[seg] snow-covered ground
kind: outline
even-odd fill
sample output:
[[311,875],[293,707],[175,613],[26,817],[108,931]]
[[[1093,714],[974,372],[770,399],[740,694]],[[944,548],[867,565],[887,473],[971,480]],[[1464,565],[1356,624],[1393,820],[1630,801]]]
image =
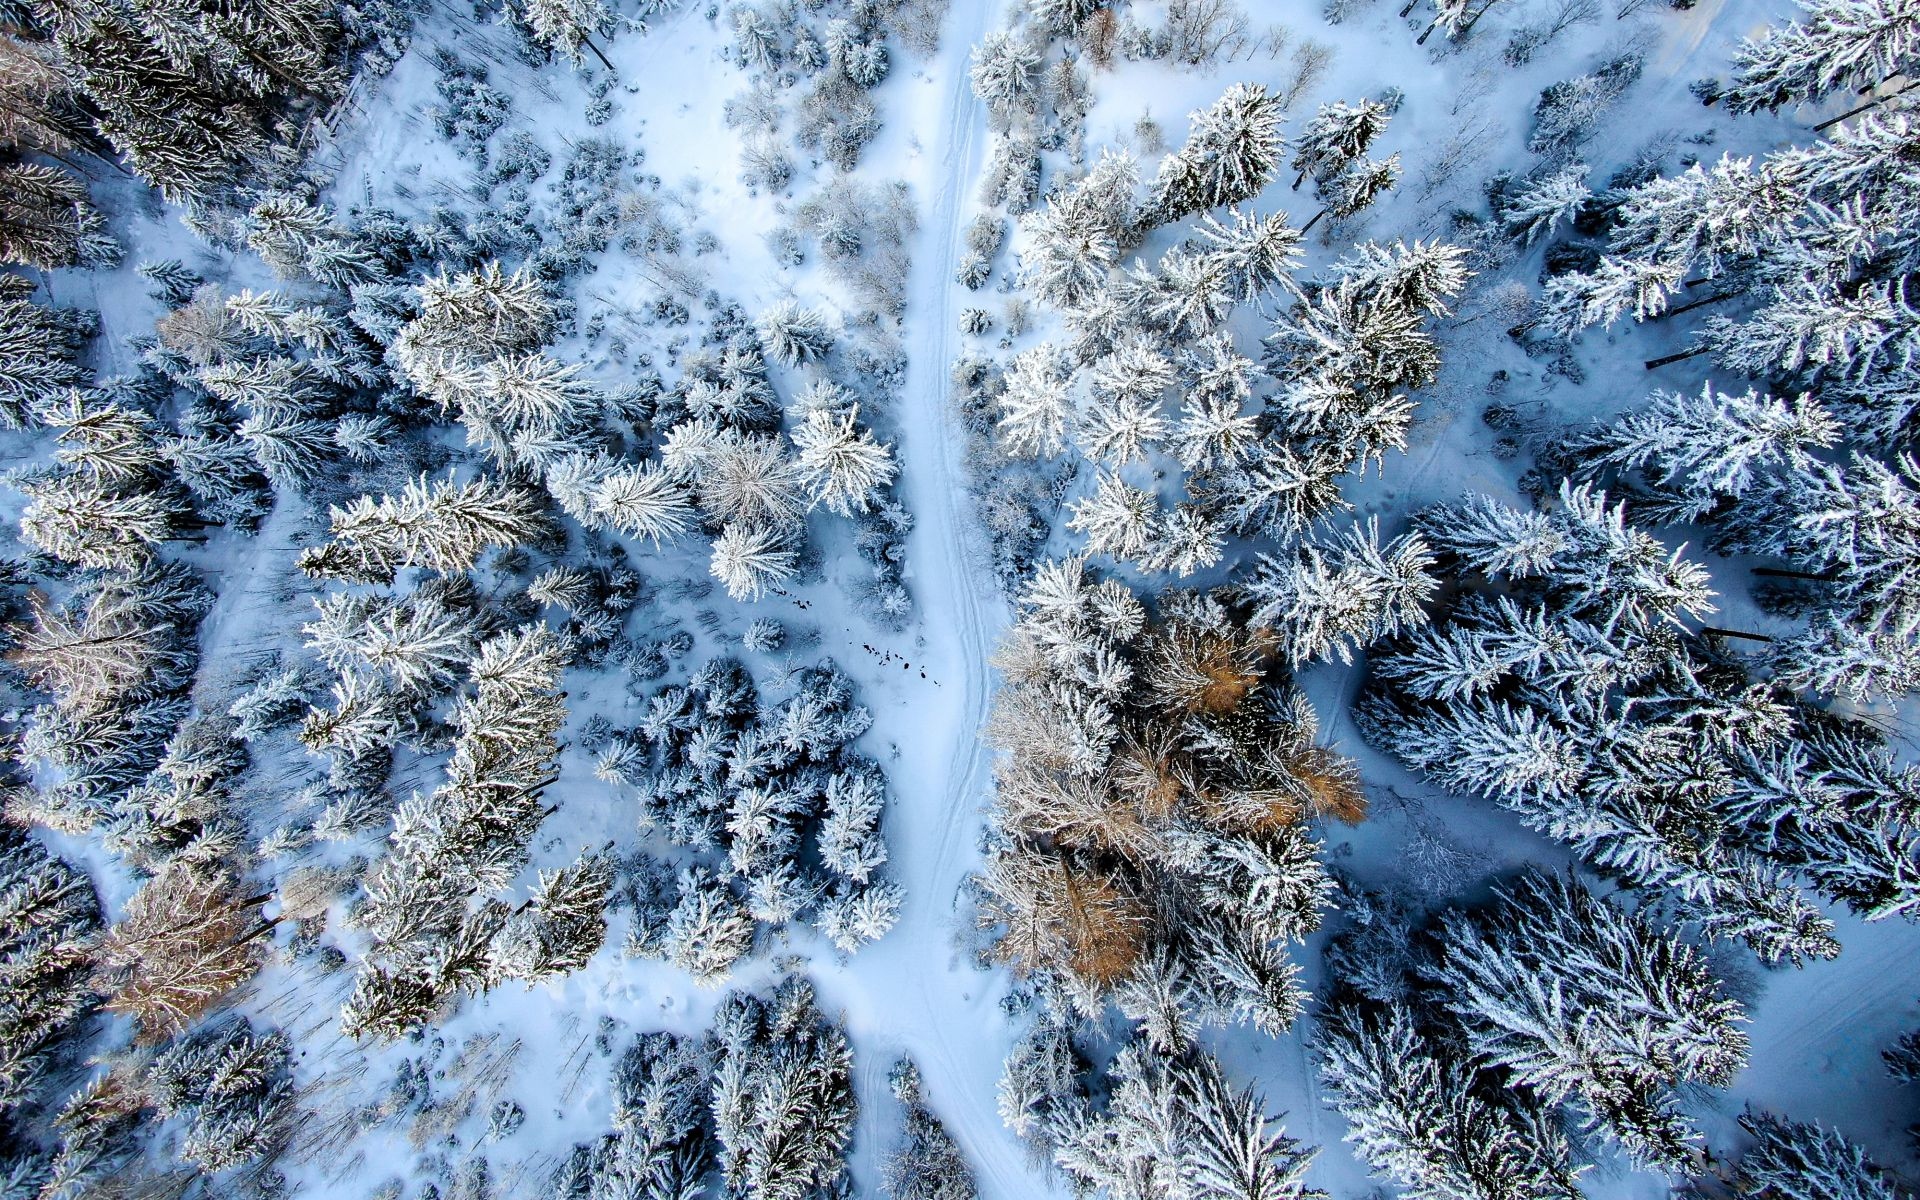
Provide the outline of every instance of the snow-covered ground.
[[[905,313],[892,338],[908,358],[904,384],[875,422],[896,442],[903,498],[916,519],[905,578],[917,607],[904,633],[884,631],[853,610],[833,535],[821,577],[725,612],[716,631],[702,631],[697,598],[663,599],[660,619],[700,633],[694,662],[721,651],[756,614],[818,635],[796,658],[830,657],[854,679],[877,721],[859,745],[888,771],[890,874],[908,890],[900,922],[884,940],[847,959],[810,931],[758,955],[733,981],[751,987],[771,977],[782,954],[803,955],[826,1012],[844,1018],[855,1047],[862,1118],[852,1158],[858,1195],[873,1195],[899,1119],[886,1074],[901,1053],[918,1060],[930,1105],[961,1144],[986,1200],[1065,1194],[1064,1183],[1029,1161],[996,1112],[995,1082],[1022,1020],[1004,1009],[1010,976],[977,965],[964,885],[978,865],[992,761],[977,736],[995,684],[988,660],[1008,616],[968,500],[947,368],[974,341],[957,329],[964,293],[953,281],[989,148],[988,116],[966,77],[971,47],[1008,18],[1009,0],[954,0],[931,59],[900,54],[878,97],[885,127],[862,157],[862,178],[906,181],[918,208]],[[1331,68],[1295,102],[1296,123],[1322,102],[1402,90],[1406,99],[1380,149],[1403,155],[1406,182],[1347,233],[1382,238],[1443,236],[1453,207],[1483,208],[1481,183],[1496,170],[1524,167],[1527,115],[1540,88],[1633,46],[1646,52],[1646,72],[1582,151],[1598,182],[1658,138],[1697,139],[1700,157],[1767,151],[1805,132],[1790,116],[1729,119],[1692,99],[1686,84],[1724,68],[1731,45],[1788,10],[1783,0],[1715,0],[1578,25],[1522,68],[1500,62],[1501,30],[1525,18],[1536,0],[1510,0],[1466,47],[1414,43],[1427,12],[1399,19],[1395,0],[1378,0],[1330,26],[1314,0],[1257,0],[1252,15],[1328,45]],[[581,82],[561,63],[537,71],[513,60],[455,4],[431,13],[397,72],[365,90],[331,154],[338,174],[327,198],[342,208],[370,199],[412,216],[457,186],[465,171],[422,113],[434,86],[426,50],[440,43],[484,59],[516,104],[507,129],[528,131],[557,154],[584,135],[638,147],[691,226],[717,238],[707,285],[752,314],[790,295],[851,310],[844,287],[817,269],[781,266],[764,238],[794,201],[743,187],[722,105],[746,80],[723,53],[729,35],[705,3],[688,2],[606,45],[620,80],[610,123],[588,128]],[[1747,1102],[1838,1126],[1889,1165],[1920,1170],[1905,1127],[1920,1114],[1920,1097],[1886,1077],[1877,1054],[1920,1018],[1920,929],[1898,922],[1868,925],[1835,912],[1845,950],[1836,961],[1770,973],[1724,956],[1749,989],[1753,1061],[1728,1092],[1689,1098],[1721,1137]],[[499,1088],[528,1109],[520,1131],[487,1147],[500,1195],[538,1195],[566,1150],[608,1128],[608,1055],[594,1040],[604,1029],[702,1031],[718,998],[668,966],[621,957],[619,927],[588,969],[556,982],[474,998],[434,1034],[449,1042],[490,1031],[522,1044]],[[1518,465],[1492,455],[1493,433],[1479,419],[1495,369],[1510,372],[1501,399],[1542,427],[1610,413],[1641,399],[1650,385],[1640,360],[1683,342],[1687,328],[1585,338],[1583,383],[1550,376],[1504,337],[1484,278],[1442,337],[1449,365],[1422,405],[1410,452],[1349,493],[1365,511],[1389,515],[1467,491],[1513,492]],[[1336,746],[1361,757],[1375,808],[1367,824],[1328,833],[1333,859],[1365,882],[1434,870],[1464,883],[1501,866],[1567,857],[1490,804],[1440,794],[1359,743],[1346,714],[1362,670],[1320,665],[1303,677]],[[1376,1186],[1340,1141],[1344,1125],[1320,1097],[1301,1025],[1278,1041],[1239,1031],[1214,1043],[1236,1077],[1258,1081],[1293,1133],[1321,1150],[1308,1179],[1344,1200]],[[273,969],[247,1005],[300,1035],[299,1077],[320,1112],[367,1100],[412,1044],[369,1050],[337,1035],[339,999]],[[1095,73],[1088,147],[1133,145],[1137,120],[1149,111],[1177,145],[1185,117],[1235,80],[1278,83],[1288,60],[1259,55],[1193,72],[1138,62]],[[308,601],[288,593],[286,528],[271,522],[257,539],[217,541],[200,559],[221,589],[202,636],[210,654],[296,627]],[[593,778],[591,755],[570,749],[536,848],[535,866],[552,868],[604,839],[635,845],[633,800]],[[396,1131],[378,1131],[297,1164],[299,1195],[360,1197],[417,1158]],[[580,311],[633,309],[659,290],[628,257],[611,250],[579,286]],[[154,316],[129,268],[85,280],[111,329],[136,330]],[[177,229],[144,217],[131,226],[129,262],[180,251]],[[1621,1200],[1664,1194],[1667,1185],[1647,1174],[1590,1175],[1589,1193]],[[575,726],[594,712],[631,720],[636,699],[585,689],[572,699]],[[257,262],[211,259],[200,269],[229,290],[268,283]],[[706,574],[701,553],[636,554],[660,581]],[[573,348],[602,384],[622,383],[622,362],[582,343]],[[1284,178],[1250,207],[1312,214]],[[1697,388],[1705,368],[1693,361],[1665,370],[1658,384]],[[1536,251],[1505,269],[1506,278],[1530,282],[1540,269]],[[1338,243],[1313,246],[1309,272],[1343,252]],[[1319,940],[1302,957],[1310,985],[1317,977]],[[832,170],[822,165],[792,189],[797,197]],[[484,1121],[484,1108],[465,1128],[466,1147]]]

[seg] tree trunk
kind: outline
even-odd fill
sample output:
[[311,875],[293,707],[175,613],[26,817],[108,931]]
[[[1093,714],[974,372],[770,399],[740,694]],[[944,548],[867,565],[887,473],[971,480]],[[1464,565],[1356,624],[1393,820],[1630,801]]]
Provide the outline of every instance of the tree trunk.
[[1724,637],[1744,639],[1766,643],[1771,643],[1776,640],[1771,636],[1710,626],[1702,626],[1701,634],[1710,634]]
[[1470,16],[1453,37],[1457,40],[1467,37],[1478,20],[1482,18],[1499,0],[1487,0],[1484,4]]
[[1399,17],[1402,19],[1406,18],[1417,4],[1419,0],[1409,0],[1399,12]]
[[603,65],[607,71],[614,72],[615,68],[605,55],[591,39],[583,36],[582,41],[585,46],[590,49]]
[[1814,132],[1820,132],[1840,122],[1899,97],[1920,86],[1920,81],[1914,81],[1895,91],[1857,106],[1835,117],[1814,126]]
[[1302,237],[1314,227],[1331,209],[1323,209],[1313,217],[1301,230]]
[[1416,39],[1416,45],[1423,45],[1437,26],[1437,20],[1429,24],[1428,28]]
[[1734,297],[1740,293],[1733,291],[1725,291],[1668,310],[1656,319],[1664,319],[1668,317],[1676,316],[1695,309],[1723,301]]
[[1298,174],[1292,185],[1292,190],[1297,191],[1306,177],[1307,171],[1303,168]]
[[1711,347],[1701,346],[1688,351],[1678,353],[1647,361],[1643,364],[1646,370],[1652,370],[1676,362],[1701,355],[1708,352]]
[[1816,582],[1831,583],[1836,581],[1836,575],[1829,573],[1817,573],[1777,568],[1757,567],[1751,569],[1751,574],[1762,577],[1792,579]]

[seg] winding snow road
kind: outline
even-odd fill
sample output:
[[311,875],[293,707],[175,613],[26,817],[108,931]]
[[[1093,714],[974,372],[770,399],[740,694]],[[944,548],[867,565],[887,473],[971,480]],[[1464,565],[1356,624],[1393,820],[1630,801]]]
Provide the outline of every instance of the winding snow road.
[[844,967],[844,990],[822,981],[832,1001],[846,1005],[859,1059],[863,1119],[856,1166],[863,1186],[876,1184],[880,1156],[894,1139],[895,1105],[885,1094],[885,1068],[897,1052],[911,1053],[920,1067],[927,1103],[943,1121],[973,1168],[983,1200],[1011,1200],[1048,1190],[998,1116],[995,1092],[1002,1060],[1016,1030],[998,1009],[1006,976],[975,970],[962,949],[962,887],[978,861],[976,842],[990,781],[990,758],[977,739],[992,688],[987,658],[1007,614],[975,538],[949,395],[949,367],[958,350],[954,271],[962,252],[969,197],[979,177],[987,139],[984,109],[972,92],[967,71],[969,57],[1001,5],[987,0],[952,5],[936,60],[928,64],[924,105],[909,116],[922,144],[909,174],[923,217],[913,256],[906,347],[909,357],[899,439],[904,493],[918,524],[909,545],[908,583],[918,606],[923,643],[914,654],[944,686],[915,700],[913,712],[893,716],[901,760],[889,768],[896,797],[887,815],[893,874],[909,893],[899,926]]

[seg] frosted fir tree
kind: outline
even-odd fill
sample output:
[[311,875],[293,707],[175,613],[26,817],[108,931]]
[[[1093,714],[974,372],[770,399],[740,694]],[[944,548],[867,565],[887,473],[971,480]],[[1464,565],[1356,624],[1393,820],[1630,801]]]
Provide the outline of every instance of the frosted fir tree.
[[87,946],[100,927],[100,906],[87,876],[45,852],[37,842],[12,832],[0,838],[0,949],[18,972],[0,988],[7,1002],[0,1024],[0,1050],[15,1067],[0,1077],[0,1113],[17,1122],[56,1065],[65,1040],[77,1031],[96,1001],[88,986],[92,955]]
[[1333,1008],[1321,1018],[1315,1049],[1321,1059],[1320,1075],[1348,1127],[1345,1136],[1376,1175],[1391,1178],[1413,1200],[1501,1200],[1521,1196],[1575,1200],[1580,1194],[1571,1146],[1556,1124],[1507,1105],[1475,1088],[1472,1071],[1443,1045],[1419,1036],[1410,1010],[1395,1000],[1373,1012],[1353,1001]]
[[824,358],[832,348],[834,340],[828,319],[817,310],[803,306],[792,300],[784,300],[763,313],[758,322],[760,339],[774,359],[789,366],[796,366]]
[[650,462],[608,470],[584,490],[585,508],[591,519],[589,524],[603,524],[629,537],[644,538],[656,546],[690,532],[695,524],[694,506],[686,487],[668,471]]
[[77,472],[20,487],[28,502],[20,521],[21,535],[37,548],[60,559],[83,566],[107,568],[145,561],[159,544],[175,539],[181,515],[160,492],[148,491],[124,492],[106,487],[96,478]]
[[1510,234],[1524,244],[1529,245],[1549,236],[1563,223],[1570,224],[1593,195],[1586,182],[1590,169],[1584,162],[1574,161],[1546,175],[1525,181],[1502,199],[1498,216]]
[[334,507],[329,514],[334,541],[302,552],[298,564],[306,574],[388,582],[400,566],[423,566],[443,573],[470,570],[486,549],[517,545],[536,536],[546,527],[530,493],[481,476],[462,484],[448,478],[430,483],[425,477],[407,484],[399,496],[361,496],[346,508]]
[[[106,220],[93,205],[84,182],[66,171],[46,165],[17,163],[0,166],[0,260],[49,270],[72,266],[117,266],[122,251],[106,230]],[[16,119],[17,110],[9,111],[9,121]]]
[[1261,216],[1240,211],[1237,207],[1229,210],[1230,225],[1209,214],[1202,219],[1199,229],[1213,263],[1226,280],[1227,289],[1239,303],[1254,303],[1292,290],[1291,276],[1301,260],[1302,232],[1288,225],[1285,212]]
[[989,33],[973,51],[969,73],[974,91],[1003,122],[1016,113],[1034,111],[1039,99],[1042,56],[1039,50],[1016,32],[996,30]]
[[902,1139],[890,1153],[884,1168],[883,1185],[890,1200],[973,1200],[977,1194],[972,1172],[959,1148],[938,1117],[927,1106],[918,1069],[910,1058],[901,1058],[889,1072],[889,1090],[906,1111]]
[[530,983],[584,968],[604,942],[606,930],[605,908],[614,883],[614,864],[605,852],[589,853],[560,870],[540,873],[535,893],[526,906],[508,917],[488,948],[493,975]]
[[1807,396],[1781,400],[1752,389],[1741,395],[1716,391],[1709,382],[1699,394],[1655,392],[1647,406],[1606,427],[1570,438],[1566,454],[1589,475],[1608,468],[1640,472],[1658,487],[1683,501],[1674,511],[1679,520],[1699,519],[1724,500],[1738,500],[1764,478],[1807,471],[1817,461],[1816,452],[1834,447],[1841,437],[1841,425]]
[[766,1196],[828,1194],[845,1185],[847,1151],[858,1107],[852,1084],[852,1052],[844,1032],[819,1012],[810,983],[791,977],[769,999],[731,994],[716,1013],[714,1034],[717,1062],[711,1099],[722,1181],[740,1193]]
[[1447,1001],[1466,1028],[1469,1048],[1478,1061],[1503,1067],[1550,1103],[1568,1105],[1586,1127],[1616,1142],[1638,1163],[1677,1173],[1686,1169],[1698,1134],[1679,1110],[1672,1090],[1690,1081],[1725,1087],[1745,1063],[1748,1045],[1738,1004],[1726,997],[1696,952],[1640,915],[1610,904],[1569,879],[1529,874],[1502,891],[1498,905],[1476,922],[1456,915],[1445,924],[1444,956],[1434,978],[1453,991]]
[[700,510],[710,521],[786,532],[801,525],[807,506],[806,476],[800,462],[773,436],[728,434],[718,437],[705,453],[701,472],[693,481]]
[[58,309],[34,303],[32,283],[18,276],[8,276],[0,285],[0,427],[18,429],[37,421],[36,409],[62,389],[82,384],[89,377],[75,360],[98,319],[84,310]]
[[[1105,284],[1130,240],[1131,211],[1116,213],[1114,205],[1096,188],[1101,176],[1093,175],[1050,199],[1045,207],[1023,217],[1020,225],[1029,237],[1029,245],[1020,258],[1021,281],[1042,302],[1063,311],[1088,303]],[[1124,186],[1129,198],[1138,181],[1130,157],[1102,160],[1110,186]]]
[[1819,0],[1801,5],[1806,13],[1804,20],[1771,28],[1761,39],[1744,41],[1736,55],[1734,80],[1723,93],[1731,112],[1743,113],[1780,108],[1816,100],[1844,86],[1864,92],[1913,69],[1920,54],[1920,10],[1908,0]]
[[181,1156],[206,1172],[219,1172],[255,1163],[280,1148],[292,1131],[294,1093],[290,1070],[292,1052],[287,1037],[276,1029],[259,1034],[245,1017],[238,1017],[201,1028],[162,1051],[147,1068],[146,1086],[161,1116],[184,1121]]
[[714,1164],[714,1149],[708,1129],[713,1057],[700,1038],[658,1032],[640,1035],[620,1058],[613,1071],[613,1133],[594,1144],[577,1146],[553,1176],[554,1193],[575,1200],[611,1200],[638,1187],[663,1196],[691,1194],[705,1186]]
[[1321,195],[1326,207],[1303,227],[1302,233],[1309,231],[1326,215],[1342,219],[1353,216],[1371,205],[1383,195],[1397,185],[1402,173],[1398,152],[1383,160],[1367,159],[1352,163],[1325,185]]
[[898,471],[890,446],[876,441],[871,431],[858,425],[859,409],[857,403],[842,410],[814,408],[790,435],[798,452],[798,464],[817,503],[842,516],[871,511],[875,495],[893,481]]
[[1297,172],[1293,185],[1296,190],[1308,176],[1313,176],[1317,188],[1333,179],[1367,152],[1390,122],[1390,114],[1385,106],[1373,100],[1363,100],[1356,104],[1339,101],[1322,106],[1302,131],[1295,144],[1291,167]]
[[1281,653],[1294,665],[1335,654],[1344,662],[1351,662],[1353,652],[1382,637],[1393,636],[1426,622],[1425,604],[1440,586],[1433,572],[1434,556],[1418,533],[1405,534],[1382,546],[1376,520],[1352,527],[1328,546],[1304,543],[1290,560],[1261,554],[1258,566],[1243,585],[1256,622],[1274,629]]
[[769,527],[728,523],[713,541],[709,572],[725,587],[730,598],[743,602],[758,601],[766,590],[795,575],[797,557],[783,532]]
[[1151,492],[1131,485],[1116,474],[1102,473],[1092,496],[1071,504],[1067,529],[1085,535],[1088,552],[1126,560],[1138,560],[1148,553],[1159,510],[1158,498]]
[[1217,564],[1225,554],[1225,540],[1223,532],[1213,518],[1196,505],[1182,504],[1164,512],[1142,565],[1184,578]]
[[613,71],[613,65],[592,39],[592,35],[608,36],[613,32],[615,17],[600,0],[526,0],[524,18],[535,39],[552,51],[562,54],[577,69],[583,62],[582,50],[590,50],[606,70]]
[[1739,1121],[1755,1142],[1738,1160],[1734,1169],[1737,1194],[1743,1197],[1776,1196],[1784,1200],[1896,1200],[1902,1193],[1885,1170],[1870,1159],[1865,1150],[1831,1129],[1750,1110]]
[[1684,264],[1607,257],[1592,274],[1560,276],[1551,281],[1541,295],[1542,319],[1554,332],[1570,337],[1591,324],[1610,324],[1630,312],[1636,321],[1644,321],[1667,310],[1671,296],[1681,288],[1685,275]]
[[1004,390],[999,399],[1000,414],[996,428],[1008,453],[1023,457],[1041,458],[1057,456],[1066,448],[1068,426],[1074,411],[1067,368],[1058,349],[1044,342],[1016,355],[1007,373]]
[[1432,317],[1450,316],[1453,301],[1465,287],[1472,274],[1466,267],[1468,253],[1464,248],[1440,242],[1415,241],[1411,246],[1397,239],[1390,244],[1368,241],[1356,244],[1350,253],[1334,264],[1334,273],[1368,302],[1378,306],[1411,310]]
[[1157,223],[1251,199],[1267,185],[1277,169],[1285,146],[1279,127],[1283,116],[1280,99],[1257,84],[1233,84],[1211,107],[1191,113],[1189,136],[1181,149],[1164,160],[1154,183],[1151,207]]
[[1050,1120],[1054,1162],[1086,1188],[1107,1188],[1113,1195],[1158,1194],[1189,1186],[1209,1196],[1259,1197],[1265,1200],[1311,1200],[1326,1194],[1307,1186],[1302,1178],[1314,1155],[1281,1129],[1275,1130],[1258,1093],[1234,1089],[1213,1057],[1197,1050],[1178,1057],[1162,1057],[1137,1041],[1121,1051],[1112,1065],[1108,1104],[1102,1112],[1085,1105],[1063,1106]]

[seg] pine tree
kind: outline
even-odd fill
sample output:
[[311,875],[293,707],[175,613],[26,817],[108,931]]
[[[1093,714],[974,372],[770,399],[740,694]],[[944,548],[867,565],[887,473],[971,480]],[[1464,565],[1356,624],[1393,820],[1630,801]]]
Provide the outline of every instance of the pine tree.
[[1511,235],[1528,245],[1552,234],[1563,222],[1571,223],[1592,195],[1585,182],[1590,169],[1584,162],[1574,161],[1546,175],[1529,179],[1503,198],[1499,206],[1499,217]]
[[890,1200],[973,1200],[977,1194],[971,1170],[955,1142],[937,1116],[927,1109],[918,1070],[911,1059],[902,1057],[889,1074],[890,1091],[905,1109],[905,1127],[901,1143],[891,1152],[884,1167],[883,1186]]
[[488,948],[494,975],[531,982],[584,968],[605,940],[606,924],[603,912],[614,882],[613,862],[605,853],[589,853],[558,871],[540,873],[538,887],[528,905],[508,918]]
[[1294,666],[1332,654],[1349,663],[1353,652],[1382,637],[1393,636],[1426,622],[1423,606],[1439,587],[1432,571],[1434,557],[1419,534],[1410,532],[1381,547],[1376,520],[1348,528],[1344,537],[1328,546],[1302,544],[1295,559],[1283,560],[1264,554],[1243,588],[1253,608],[1252,621],[1275,630],[1281,652]]
[[845,1185],[846,1155],[858,1106],[852,1086],[852,1053],[843,1030],[827,1021],[817,1010],[811,986],[801,978],[785,980],[770,1001],[736,994],[726,999],[714,1022],[717,1051],[711,1103],[722,1180],[730,1191],[745,1195],[786,1196],[829,1195]]
[[1285,148],[1279,128],[1282,115],[1280,98],[1257,84],[1233,84],[1213,106],[1190,114],[1189,138],[1179,151],[1165,159],[1154,182],[1152,208],[1157,223],[1251,199],[1270,182]]
[[597,523],[604,522],[628,537],[645,537],[656,546],[690,531],[694,523],[693,506],[684,486],[666,471],[648,462],[612,470],[596,480],[586,495],[587,508]]
[[79,472],[21,486],[29,502],[20,519],[21,535],[42,551],[86,567],[109,568],[147,561],[155,546],[175,538],[181,515],[162,494],[154,491],[123,492],[105,485],[99,478]]
[[257,1162],[279,1148],[289,1134],[293,1092],[289,1070],[292,1054],[287,1038],[276,1029],[259,1035],[244,1016],[202,1027],[177,1041],[156,1056],[147,1069],[146,1085],[161,1116],[182,1119],[186,1128],[180,1150],[183,1157],[210,1174]]
[[1518,1200],[1521,1196],[1575,1200],[1579,1195],[1571,1148],[1560,1130],[1477,1091],[1470,1071],[1441,1046],[1418,1035],[1409,1011],[1397,1001],[1372,1014],[1351,1001],[1323,1014],[1315,1047],[1322,1059],[1321,1075],[1349,1129],[1345,1135],[1373,1170],[1401,1185],[1410,1200]]
[[1066,448],[1066,434],[1072,410],[1066,367],[1058,350],[1046,342],[1016,355],[1005,379],[1005,390],[999,400],[998,431],[1008,454],[1024,457],[1043,458],[1056,456]]
[[791,577],[796,571],[796,555],[781,532],[772,528],[728,523],[713,541],[710,572],[726,589],[730,598],[744,602],[758,600],[768,588]]
[[1865,1151],[1833,1130],[1749,1110],[1740,1123],[1755,1138],[1754,1144],[1739,1160],[1735,1169],[1737,1194],[1743,1197],[1773,1196],[1785,1200],[1893,1200],[1902,1194],[1884,1170],[1869,1159]]
[[1761,39],[1744,41],[1735,58],[1735,79],[1723,94],[1730,111],[1743,113],[1780,108],[1816,100],[1843,86],[1864,91],[1913,69],[1920,56],[1920,11],[1908,0],[1819,0],[1803,4],[1805,20],[1772,28]]
[[1126,483],[1119,475],[1102,472],[1093,495],[1070,505],[1071,516],[1066,525],[1067,529],[1086,535],[1088,552],[1126,560],[1137,560],[1147,555],[1159,510],[1157,497],[1151,492]]
[[1356,105],[1340,102],[1323,105],[1302,132],[1296,144],[1292,164],[1296,172],[1295,189],[1311,174],[1318,187],[1336,178],[1352,163],[1365,154],[1389,123],[1390,115],[1385,106],[1373,100],[1363,100]]
[[1087,177],[1054,195],[1043,208],[1022,218],[1022,227],[1029,235],[1029,246],[1020,259],[1021,282],[1042,302],[1067,312],[1087,304],[1104,285],[1125,249],[1136,240],[1135,194],[1139,185],[1137,166],[1130,155],[1107,152]]
[[780,533],[797,528],[802,523],[805,510],[805,472],[797,459],[787,454],[778,440],[772,436],[731,434],[720,437],[706,456],[703,472],[693,481],[702,512],[711,522],[766,529]]
[[396,568],[419,565],[444,573],[470,570],[487,548],[517,545],[538,535],[544,527],[530,493],[483,477],[458,485],[450,478],[431,483],[424,477],[407,484],[399,497],[385,496],[378,500],[362,495],[346,508],[334,507],[329,511],[334,540],[325,546],[301,552],[300,567],[310,575],[334,575],[390,581]]
[[[0,261],[30,265],[45,270],[78,265],[111,266],[118,262],[118,244],[104,232],[105,220],[92,204],[83,181],[63,170],[39,164],[0,164]],[[7,116],[0,110],[0,122]]]
[[1532,1088],[1549,1103],[1568,1104],[1586,1126],[1618,1142],[1636,1162],[1671,1171],[1686,1170],[1695,1130],[1676,1108],[1671,1089],[1692,1080],[1725,1087],[1746,1061],[1747,1043],[1737,1004],[1724,996],[1695,951],[1643,918],[1606,902],[1570,879],[1527,874],[1501,892],[1497,906],[1477,922],[1455,915],[1445,925],[1445,952],[1435,980],[1452,990],[1447,1002],[1461,1018],[1475,1059],[1506,1068],[1512,1082]]
[[972,52],[970,77],[974,91],[1002,121],[1018,112],[1034,110],[1040,95],[1040,73],[1042,57],[1039,51],[1016,33],[997,30],[989,33]]
[[75,361],[98,319],[83,311],[55,309],[32,302],[33,286],[19,276],[0,277],[0,426],[16,430],[37,421],[37,411],[64,390],[84,383],[88,375]]
[[62,1044],[77,1028],[98,1001],[88,982],[93,959],[89,944],[100,924],[99,904],[87,876],[42,850],[37,842],[15,833],[0,836],[0,953],[7,965],[4,990],[7,1002],[0,1009],[0,1087],[0,1117],[17,1129],[17,1114],[26,1108],[49,1073],[59,1064]]
[[798,464],[816,498],[815,502],[842,516],[871,511],[875,495],[893,481],[898,471],[890,446],[877,442],[869,429],[858,427],[859,405],[854,404],[842,409],[813,408],[791,436],[798,453]]
[[1723,500],[1742,498],[1762,478],[1807,470],[1815,461],[1815,452],[1833,447],[1841,436],[1840,424],[1804,395],[1788,402],[1750,390],[1743,395],[1719,393],[1708,383],[1697,396],[1656,391],[1647,406],[1608,427],[1570,439],[1566,454],[1590,474],[1606,467],[1639,471],[1686,502],[1679,511],[1697,520]]
[[1232,225],[1223,224],[1210,214],[1202,219],[1199,233],[1209,246],[1208,253],[1227,281],[1228,290],[1240,303],[1252,303],[1292,288],[1291,276],[1302,256],[1298,248],[1303,234],[1286,223],[1286,213],[1275,213],[1264,217],[1243,213],[1237,207],[1229,210]]
[[1303,233],[1311,228],[1323,215],[1330,214],[1338,218],[1347,218],[1363,210],[1396,185],[1402,173],[1398,153],[1383,160],[1362,160],[1350,164],[1326,185],[1323,196],[1326,208],[1303,228]]
[[816,310],[802,306],[795,301],[785,299],[763,313],[758,323],[758,331],[762,342],[775,359],[791,367],[823,359],[831,349],[834,340],[826,317]]
[[1255,1093],[1234,1091],[1215,1060],[1199,1051],[1175,1058],[1158,1056],[1136,1041],[1114,1059],[1108,1106],[1102,1113],[1080,1106],[1060,1109],[1049,1129],[1055,1162],[1085,1188],[1104,1187],[1116,1195],[1194,1194],[1233,1200],[1306,1200],[1326,1194],[1306,1186],[1302,1177],[1313,1155],[1283,1132],[1270,1132],[1262,1101]]
[[562,53],[576,69],[583,63],[582,49],[590,49],[608,71],[613,71],[612,65],[591,39],[592,35],[609,36],[613,31],[615,20],[613,15],[600,0],[527,0],[524,13],[526,23],[536,39],[551,50]]

